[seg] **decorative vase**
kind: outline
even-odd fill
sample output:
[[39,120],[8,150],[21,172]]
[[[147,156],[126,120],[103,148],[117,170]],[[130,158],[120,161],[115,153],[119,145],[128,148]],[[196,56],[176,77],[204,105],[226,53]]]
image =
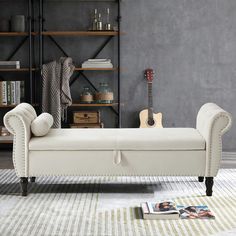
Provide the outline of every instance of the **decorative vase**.
[[113,93],[107,83],[100,83],[99,89],[97,93],[96,91],[95,98],[95,99],[97,103],[106,104],[110,104],[112,103],[114,98]]
[[23,15],[14,15],[16,16],[12,16],[11,19],[11,31],[14,32],[25,32],[25,16]]
[[93,95],[89,87],[84,87],[83,91],[80,96],[80,102],[83,103],[92,103],[93,101]]

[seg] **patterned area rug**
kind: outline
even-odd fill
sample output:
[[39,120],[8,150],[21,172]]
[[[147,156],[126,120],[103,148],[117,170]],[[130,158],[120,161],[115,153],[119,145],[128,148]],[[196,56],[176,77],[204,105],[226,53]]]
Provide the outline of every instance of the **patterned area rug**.
[[[29,194],[26,198],[19,195],[20,190],[18,180],[13,170],[0,170],[0,236],[41,236],[74,236],[86,236],[91,235],[108,236],[139,235],[143,236],[170,235],[235,235],[236,221],[236,169],[229,170],[221,170],[215,180],[213,197],[206,197],[204,183],[199,183],[195,177],[45,177],[37,178],[35,183],[31,183],[29,187]],[[175,200],[177,204],[195,205],[206,204],[216,215],[216,220],[142,220],[139,208],[140,202],[160,200],[162,199],[170,199]]]

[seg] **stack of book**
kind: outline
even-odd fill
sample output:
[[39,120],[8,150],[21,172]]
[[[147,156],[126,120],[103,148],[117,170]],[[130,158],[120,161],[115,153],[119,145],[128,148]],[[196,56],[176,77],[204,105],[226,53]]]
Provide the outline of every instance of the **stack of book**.
[[83,63],[82,64],[82,68],[113,68],[113,64],[112,64],[110,59],[89,59]]
[[24,101],[24,81],[0,81],[0,105],[16,105]]
[[154,219],[164,220],[177,219],[215,219],[215,217],[213,213],[209,209],[206,205],[199,205],[195,206],[191,205],[191,206],[176,205],[176,203],[170,200],[164,200],[166,201],[150,202],[145,202],[141,203],[141,210],[143,215],[143,219],[149,219],[147,220]]
[[20,69],[20,61],[0,61],[0,69]]

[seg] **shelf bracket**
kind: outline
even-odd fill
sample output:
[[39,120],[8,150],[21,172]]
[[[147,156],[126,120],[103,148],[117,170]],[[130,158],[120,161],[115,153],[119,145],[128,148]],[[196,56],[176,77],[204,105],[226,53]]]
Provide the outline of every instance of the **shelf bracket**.
[[50,35],[48,35],[48,37],[58,48],[64,55],[64,56],[69,57],[69,56],[65,51],[55,39]]
[[100,53],[107,45],[113,38],[115,36],[109,36],[107,39],[99,48],[91,58],[94,59],[100,54]]
[[[109,36],[105,41],[98,49],[91,58],[91,59],[95,59],[108,44],[113,38],[115,36]],[[83,73],[83,71],[79,72],[78,72],[77,76],[74,77],[70,82],[70,86],[72,86],[75,81],[80,77],[81,73]]]
[[9,56],[6,60],[8,61],[12,59],[13,56],[14,58],[14,56],[18,51],[24,44],[27,40],[29,36],[28,36],[24,37],[24,38],[18,45],[14,50]]

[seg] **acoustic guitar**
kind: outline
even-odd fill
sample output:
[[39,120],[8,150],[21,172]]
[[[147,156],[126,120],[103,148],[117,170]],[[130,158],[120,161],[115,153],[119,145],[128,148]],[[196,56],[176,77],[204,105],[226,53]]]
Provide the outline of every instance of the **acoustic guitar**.
[[145,72],[145,77],[147,81],[148,85],[148,109],[142,110],[139,115],[140,121],[140,128],[163,128],[162,123],[162,113],[153,113],[153,99],[152,90],[153,76],[154,74],[153,69],[146,69]]

